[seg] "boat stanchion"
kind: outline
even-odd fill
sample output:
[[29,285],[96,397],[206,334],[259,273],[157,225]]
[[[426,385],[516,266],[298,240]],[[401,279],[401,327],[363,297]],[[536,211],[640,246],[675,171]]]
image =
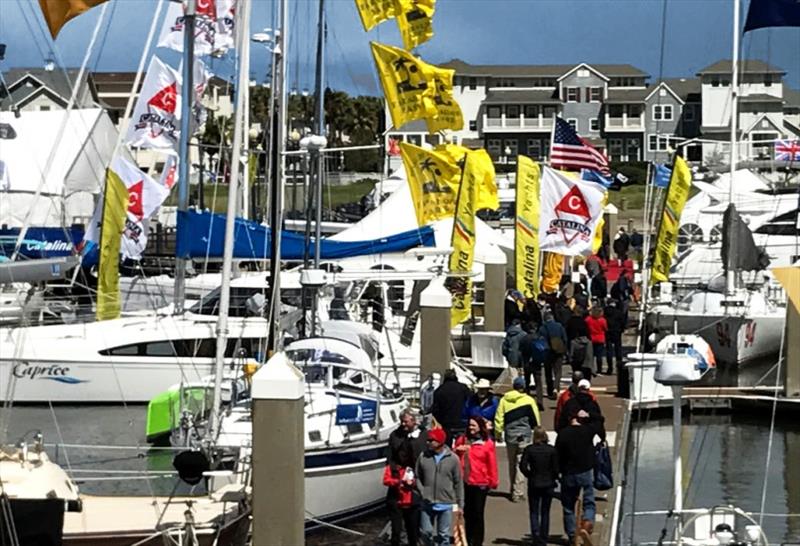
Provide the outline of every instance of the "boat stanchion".
[[254,374],[252,387],[253,422],[252,465],[253,487],[253,546],[302,546],[304,542],[305,502],[304,469],[304,378],[300,371],[291,364],[283,352],[278,352]]
[[441,277],[433,280],[420,296],[421,331],[420,344],[420,378],[423,382],[435,372],[442,374],[450,367],[450,320],[452,300],[451,293],[444,287]]
[[491,332],[504,332],[504,303],[506,284],[506,255],[498,246],[492,246],[492,252],[483,258],[484,268],[484,331]]

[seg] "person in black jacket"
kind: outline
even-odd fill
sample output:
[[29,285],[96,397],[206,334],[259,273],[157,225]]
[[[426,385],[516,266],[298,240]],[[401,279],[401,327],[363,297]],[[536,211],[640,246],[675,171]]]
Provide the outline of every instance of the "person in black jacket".
[[558,462],[561,475],[561,498],[565,531],[568,539],[568,543],[572,544],[577,530],[575,507],[581,492],[583,492],[581,528],[591,535],[594,525],[596,505],[595,506],[593,475],[595,449],[593,443],[595,432],[591,427],[581,424],[577,411],[573,410],[568,414],[569,425],[559,432],[555,445],[558,455]]
[[445,443],[450,446],[455,437],[465,432],[465,424],[463,420],[463,409],[471,394],[470,388],[458,381],[454,370],[449,369],[444,372],[442,384],[434,391],[431,412],[433,416],[445,431],[447,435]]
[[[410,409],[401,411],[400,418],[401,425],[390,434],[388,445],[387,472],[390,482],[398,483],[407,478],[409,483],[413,482],[413,477],[407,477],[408,470],[413,469],[419,456],[426,448],[426,443],[424,435],[417,426],[416,416]],[[386,500],[391,526],[391,546],[400,546],[402,527],[405,526],[406,533],[409,546],[416,546],[418,542],[420,519],[420,504],[418,494],[409,487],[396,486],[387,488],[387,496]],[[411,500],[402,498],[402,491],[408,491]],[[384,483],[387,483],[387,475],[384,475]]]
[[592,298],[603,302],[607,296],[607,281],[604,273],[602,270],[591,279],[590,290]]
[[528,492],[531,534],[534,546],[543,546],[547,544],[549,536],[550,510],[554,490],[559,474],[557,451],[554,447],[548,444],[548,437],[544,428],[537,426],[533,432],[533,443],[525,448],[520,463],[520,470],[528,479]]
[[[608,327],[606,334],[606,351],[607,369],[606,373],[611,376],[614,372],[614,361],[616,358],[616,365],[618,370],[622,365],[622,336],[625,326],[625,318],[624,313],[615,299],[609,298],[605,308],[604,313]],[[603,373],[599,369],[598,374]]]
[[561,413],[558,429],[560,431],[568,427],[571,414],[576,414],[580,423],[591,429],[604,442],[606,438],[606,432],[604,426],[604,417],[596,399],[590,392],[591,385],[588,380],[583,379],[578,382],[578,390],[570,399],[566,401]]

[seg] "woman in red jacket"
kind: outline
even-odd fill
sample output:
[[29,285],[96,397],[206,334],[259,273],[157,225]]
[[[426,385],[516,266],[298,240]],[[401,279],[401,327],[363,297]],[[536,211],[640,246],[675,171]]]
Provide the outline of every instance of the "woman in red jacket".
[[602,360],[605,355],[606,334],[608,330],[608,324],[603,314],[603,310],[599,303],[592,307],[590,314],[585,319],[590,339],[592,343],[596,369],[591,371],[595,375],[599,374],[603,368]]
[[497,488],[499,482],[496,458],[495,444],[490,437],[486,422],[481,416],[471,416],[467,424],[467,433],[457,438],[455,443],[454,450],[460,459],[465,486],[464,491],[465,496],[464,515],[467,540],[469,546],[482,546],[484,538],[484,513],[486,500],[489,490]]
[[392,522],[391,546],[400,546],[400,519],[402,519],[405,529],[409,546],[417,546],[420,526],[420,503],[415,487],[416,482],[413,469],[415,462],[409,450],[401,450],[399,461],[391,461],[386,465],[383,478],[383,484],[388,487],[387,496],[387,504]]

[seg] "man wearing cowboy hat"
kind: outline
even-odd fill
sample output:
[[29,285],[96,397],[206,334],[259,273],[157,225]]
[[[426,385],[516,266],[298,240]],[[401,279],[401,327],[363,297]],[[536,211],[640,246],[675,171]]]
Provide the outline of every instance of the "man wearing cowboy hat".
[[464,409],[464,421],[473,416],[480,416],[484,418],[489,426],[493,423],[499,402],[499,400],[491,391],[491,383],[486,379],[480,379],[474,386],[476,392],[467,400]]

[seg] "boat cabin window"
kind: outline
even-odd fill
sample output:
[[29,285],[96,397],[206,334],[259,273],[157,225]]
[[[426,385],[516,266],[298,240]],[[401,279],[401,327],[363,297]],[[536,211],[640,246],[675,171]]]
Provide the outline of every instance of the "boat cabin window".
[[[107,356],[177,357],[204,358],[214,358],[216,354],[216,339],[212,338],[202,339],[162,340],[150,342],[128,344],[106,349],[100,350],[99,354]],[[266,344],[266,340],[262,338],[232,338],[227,340],[225,358],[238,357],[243,350],[245,357],[250,357],[258,359],[263,355]]]
[[318,442],[322,441],[322,436],[320,431],[310,431],[308,434],[309,440],[312,442]]
[[[230,299],[228,312],[230,317],[246,317],[263,316],[263,311],[266,306],[266,299],[264,296],[264,289],[258,288],[239,288],[232,288],[230,292]],[[188,310],[193,313],[204,315],[218,315],[221,289],[217,288],[202,298],[193,306]]]

